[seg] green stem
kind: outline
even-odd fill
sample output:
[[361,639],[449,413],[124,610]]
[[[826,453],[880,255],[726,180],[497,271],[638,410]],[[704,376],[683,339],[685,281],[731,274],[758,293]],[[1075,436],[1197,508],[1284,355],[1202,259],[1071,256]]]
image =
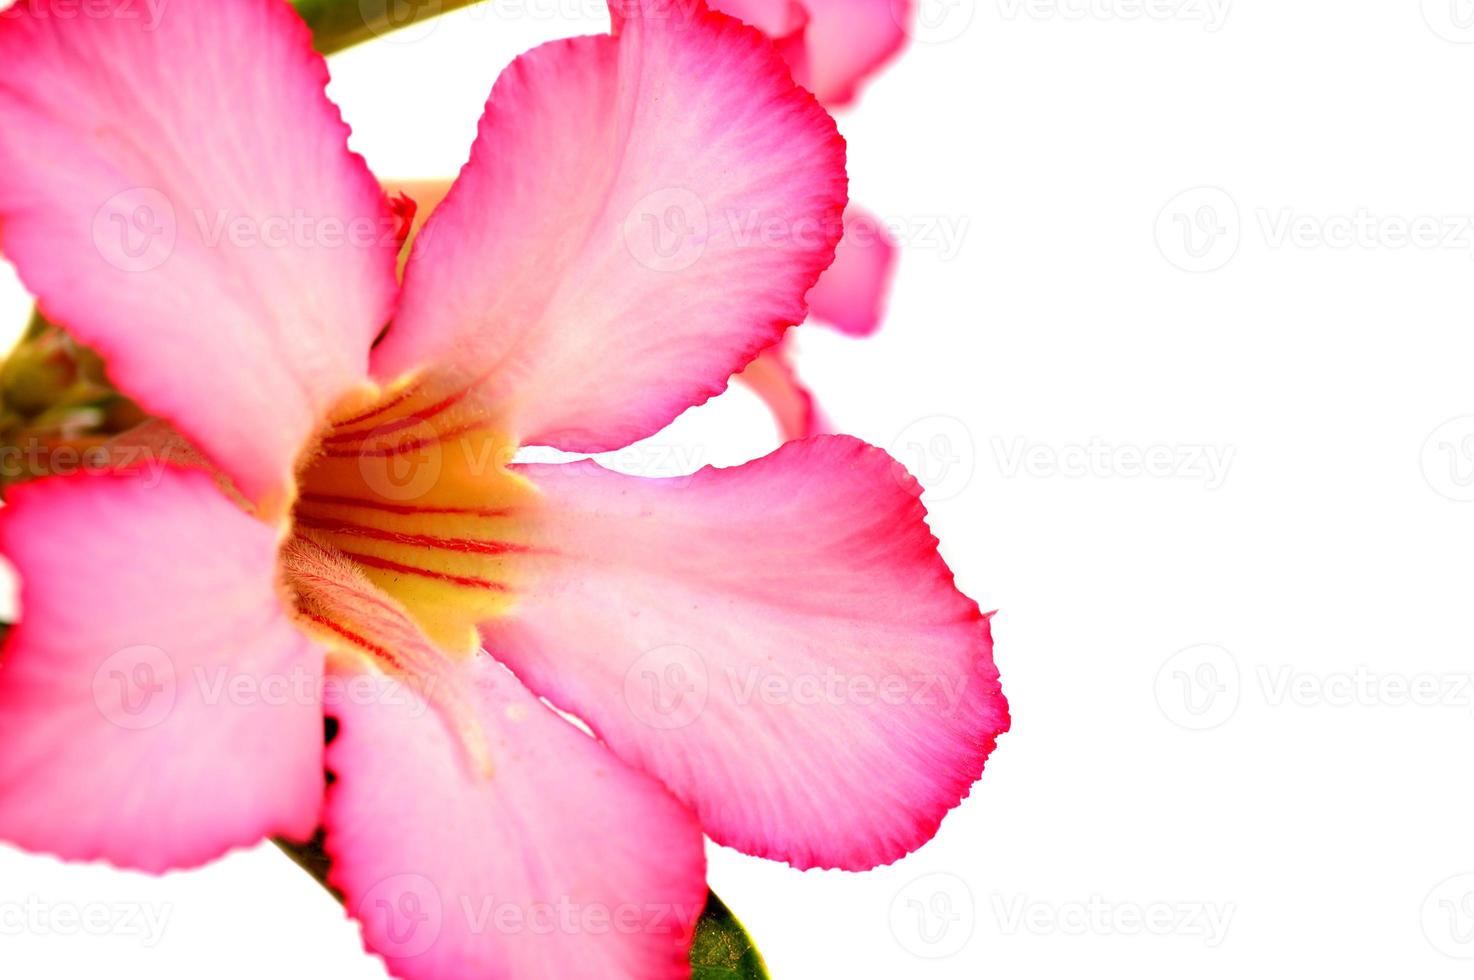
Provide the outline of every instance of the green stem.
[[479,0],[292,0],[299,14],[312,30],[316,47],[321,54],[327,55],[453,10],[468,6]]

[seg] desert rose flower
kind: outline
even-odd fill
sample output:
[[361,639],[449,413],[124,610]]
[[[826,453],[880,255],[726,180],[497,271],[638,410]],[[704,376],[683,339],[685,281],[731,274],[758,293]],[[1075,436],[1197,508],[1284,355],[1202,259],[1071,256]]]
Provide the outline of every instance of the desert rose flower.
[[[631,0],[613,9],[613,34],[551,43],[516,59],[493,88],[469,162],[395,274],[405,224],[347,140],[305,27],[283,0],[173,0],[153,23],[126,16],[123,0],[66,19],[25,0],[0,17],[0,244],[47,316],[104,357],[110,378],[145,412],[177,466],[80,472],[15,486],[0,517],[0,548],[21,576],[21,619],[0,655],[0,838],[31,850],[156,872],[199,864],[272,835],[302,840],[323,826],[333,884],[394,973],[411,980],[496,976],[684,977],[691,932],[705,898],[703,837],[800,867],[872,868],[920,847],[971,787],[1009,717],[992,662],[989,624],[940,560],[912,479],[882,451],[842,437],[793,442],[759,462],[667,481],[621,476],[592,464],[512,465],[520,444],[596,453],[645,437],[706,398],[804,315],[804,297],[832,258],[845,201],[844,149],[832,123],[760,34],[704,7]],[[710,215],[747,214],[790,233],[747,239],[714,222],[695,249],[668,251],[649,231],[697,201]],[[581,718],[593,738],[546,705]]]

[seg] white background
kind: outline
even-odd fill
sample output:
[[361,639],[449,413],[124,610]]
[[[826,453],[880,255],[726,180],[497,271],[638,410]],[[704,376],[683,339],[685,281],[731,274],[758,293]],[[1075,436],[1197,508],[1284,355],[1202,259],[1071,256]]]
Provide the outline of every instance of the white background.
[[[1183,0],[989,0],[975,6],[934,0],[919,40],[840,122],[850,141],[854,197],[896,224],[908,246],[888,324],[877,338],[856,342],[811,326],[800,330],[801,367],[841,427],[900,454],[928,483],[933,525],[965,591],[996,608],[997,657],[1016,718],[979,785],[929,846],[894,866],[864,874],[804,873],[712,848],[710,880],[755,933],[776,977],[965,978],[1339,976],[1466,977],[1474,950],[1474,876],[1474,785],[1474,655],[1469,636],[1474,520],[1474,139],[1474,15],[1463,0]],[[0,923],[0,973],[7,977],[383,977],[336,906],[275,851],[266,847],[160,880],[0,851],[0,904],[122,911],[142,905],[168,917],[158,941],[119,926],[90,937]],[[508,0],[333,59],[334,91],[368,160],[381,175],[449,175],[464,159],[491,80],[513,55],[541,40],[602,29],[596,0]],[[650,452],[697,463],[738,463],[773,447],[771,424],[752,395],[734,391],[651,441]],[[25,298],[11,282],[0,287],[5,325],[20,328]]]

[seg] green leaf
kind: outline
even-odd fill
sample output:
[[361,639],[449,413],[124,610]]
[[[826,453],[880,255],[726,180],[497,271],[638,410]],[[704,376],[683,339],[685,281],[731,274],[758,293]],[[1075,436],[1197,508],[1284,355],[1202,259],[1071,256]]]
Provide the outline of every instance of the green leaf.
[[[693,980],[770,980],[765,964],[753,941],[741,924],[714,892],[709,892],[707,902],[699,921],[690,954]],[[275,839],[276,845],[326,889],[329,860],[323,848],[323,834],[320,830],[310,842],[299,844],[282,839]],[[342,896],[330,889],[335,898],[342,900]]]
[[456,9],[468,6],[479,0],[292,0],[299,14],[312,30],[316,49],[326,55]]
[[767,980],[769,976],[765,964],[752,939],[737,919],[714,892],[709,892],[707,904],[700,919],[691,951],[692,980]]

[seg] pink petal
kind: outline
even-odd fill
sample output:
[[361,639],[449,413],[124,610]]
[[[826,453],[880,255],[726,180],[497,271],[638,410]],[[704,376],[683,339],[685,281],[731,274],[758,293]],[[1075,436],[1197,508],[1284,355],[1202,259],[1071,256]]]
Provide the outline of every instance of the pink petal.
[[653,780],[627,767],[599,744],[555,715],[490,658],[479,656],[460,672],[489,742],[491,775],[470,771],[449,731],[414,695],[380,684],[374,697],[348,697],[336,711],[341,727],[328,749],[328,761],[337,778],[329,790],[325,819],[333,883],[362,924],[366,947],[384,957],[395,975],[409,980],[461,980],[472,977],[673,978],[690,976],[686,953],[706,895],[702,836],[691,815]]
[[714,0],[711,6],[754,25],[778,41],[798,83],[812,91],[825,105],[840,106],[854,99],[860,83],[894,57],[906,43],[906,26],[914,15],[912,0],[721,0]]
[[856,207],[850,207],[845,214],[845,234],[837,249],[835,261],[807,296],[812,317],[852,336],[863,337],[875,332],[880,325],[894,275],[897,259],[897,247],[892,235],[875,217]]
[[830,430],[830,424],[821,411],[811,391],[799,378],[793,366],[785,343],[781,342],[764,352],[735,377],[751,388],[765,403],[773,414],[778,425],[781,442],[822,434]]
[[195,865],[273,834],[305,839],[317,823],[322,791],[322,719],[317,699],[323,653],[299,634],[285,617],[275,583],[276,534],[231,505],[203,470],[54,478],[15,487],[0,514],[0,548],[20,574],[22,617],[0,657],[0,727],[6,739],[0,758],[0,838],[26,848],[81,860],[99,859],[152,872]]
[[966,795],[1009,717],[992,661],[989,625],[975,603],[958,591],[926,525],[917,483],[884,452],[844,436],[789,443],[770,457],[734,469],[702,471],[687,479],[649,480],[616,475],[588,462],[523,468],[545,497],[542,515],[532,533],[556,554],[540,558],[515,611],[482,627],[489,649],[537,692],[584,718],[620,756],[656,775],[695,810],[708,834],[720,843],[797,865],[860,869],[895,860],[931,838],[944,814]]
[[586,452],[617,448],[658,430],[686,408],[723,391],[730,376],[806,315],[803,297],[832,259],[845,200],[844,145],[827,114],[793,84],[781,59],[757,32],[705,9],[673,9],[665,0],[642,0],[656,9],[618,22],[618,37],[590,37],[549,44],[519,58],[500,78],[489,100],[470,162],[414,244],[397,322],[375,354],[375,372],[386,380],[432,362],[452,365],[503,413],[520,441]]
[[298,15],[282,0],[146,3],[129,0],[91,0],[74,16],[58,16],[53,3],[24,0],[0,19],[0,60],[6,76],[0,94],[0,246],[48,315],[105,355],[112,378],[147,408],[176,422],[253,500],[282,485],[316,420],[345,392],[366,377],[368,347],[389,317],[395,290],[394,218],[362,160],[346,149],[347,128],[324,93],[327,71]]

